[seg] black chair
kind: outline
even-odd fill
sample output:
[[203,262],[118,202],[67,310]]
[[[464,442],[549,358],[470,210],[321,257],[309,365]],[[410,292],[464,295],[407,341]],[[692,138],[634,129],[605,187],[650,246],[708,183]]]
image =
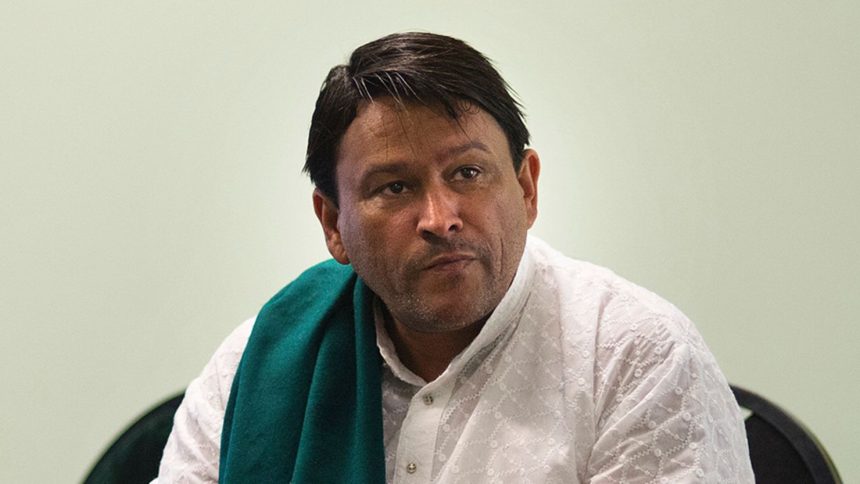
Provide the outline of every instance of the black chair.
[[782,484],[804,483],[817,484],[840,484],[842,481],[833,463],[824,448],[812,433],[797,420],[776,405],[748,390],[732,385],[731,388],[740,407],[747,409],[752,413],[745,421],[751,460],[757,484],[777,483]]
[[159,404],[146,413],[125,430],[99,459],[93,467],[84,481],[85,484],[147,484],[157,476],[161,456],[173,424],[173,417],[185,394],[179,394],[168,399]]

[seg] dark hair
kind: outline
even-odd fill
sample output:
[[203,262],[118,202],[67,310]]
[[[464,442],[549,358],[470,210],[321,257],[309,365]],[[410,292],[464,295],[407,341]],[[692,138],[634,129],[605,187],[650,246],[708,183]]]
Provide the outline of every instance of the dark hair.
[[520,105],[513,97],[509,87],[485,56],[462,41],[451,37],[436,34],[410,32],[389,35],[361,46],[353,52],[347,65],[339,65],[332,68],[322,85],[312,118],[304,170],[318,189],[337,204],[336,166],[339,143],[355,116],[360,102],[383,96],[391,96],[398,100],[441,105],[452,118],[457,118],[468,105],[478,106],[494,117],[506,135],[515,167],[518,172],[524,149],[529,140],[529,133],[525,125]]

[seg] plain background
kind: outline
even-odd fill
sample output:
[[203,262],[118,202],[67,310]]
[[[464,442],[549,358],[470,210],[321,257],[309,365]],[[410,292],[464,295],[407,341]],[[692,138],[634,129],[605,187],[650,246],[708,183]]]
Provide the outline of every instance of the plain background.
[[425,30],[460,36],[494,59],[525,105],[533,141],[543,160],[539,220],[533,232],[571,256],[602,264],[671,300],[696,322],[730,380],[772,398],[806,423],[826,445],[847,482],[860,482],[858,315],[860,311],[860,216],[860,4],[853,1],[554,1],[231,2],[215,1],[5,1],[0,6],[0,369],[0,481],[20,483],[74,482],[81,477],[117,432],[154,403],[182,389],[196,375],[224,336],[306,266],[328,257],[311,206],[311,185],[300,172],[312,106],[324,75],[357,45],[394,31]]

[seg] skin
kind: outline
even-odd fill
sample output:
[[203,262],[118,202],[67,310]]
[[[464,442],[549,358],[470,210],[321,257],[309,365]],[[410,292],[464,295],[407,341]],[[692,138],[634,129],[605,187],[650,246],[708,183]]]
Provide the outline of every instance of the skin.
[[505,134],[491,115],[474,106],[466,106],[458,119],[453,119],[440,108],[382,98],[360,105],[357,115],[342,138],[336,168],[339,207],[317,189],[312,200],[332,256],[342,264],[351,263],[356,272],[383,301],[388,311],[387,329],[403,364],[427,381],[435,379],[476,336],[512,282],[524,249],[526,234],[537,216],[537,181],[541,164],[536,151],[526,150],[518,174],[514,168]]

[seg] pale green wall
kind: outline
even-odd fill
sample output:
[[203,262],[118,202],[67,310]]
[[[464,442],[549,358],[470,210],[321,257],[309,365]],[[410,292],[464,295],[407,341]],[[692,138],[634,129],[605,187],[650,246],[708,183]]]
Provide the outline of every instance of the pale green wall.
[[261,2],[177,1],[12,1],[0,3],[0,362],[0,483],[51,483],[77,480],[117,431],[152,403],[182,388],[197,373],[223,336],[308,264],[327,256],[310,207],[310,185],[299,172],[313,100],[325,72],[358,44],[394,30],[424,29],[463,37],[494,58],[522,98],[543,164],[538,234],[571,255],[601,263],[669,298],[695,320],[731,380],[770,396],[807,423],[831,451],[847,482],[860,481],[858,354],[860,199],[860,8],[856,2],[523,1]]

